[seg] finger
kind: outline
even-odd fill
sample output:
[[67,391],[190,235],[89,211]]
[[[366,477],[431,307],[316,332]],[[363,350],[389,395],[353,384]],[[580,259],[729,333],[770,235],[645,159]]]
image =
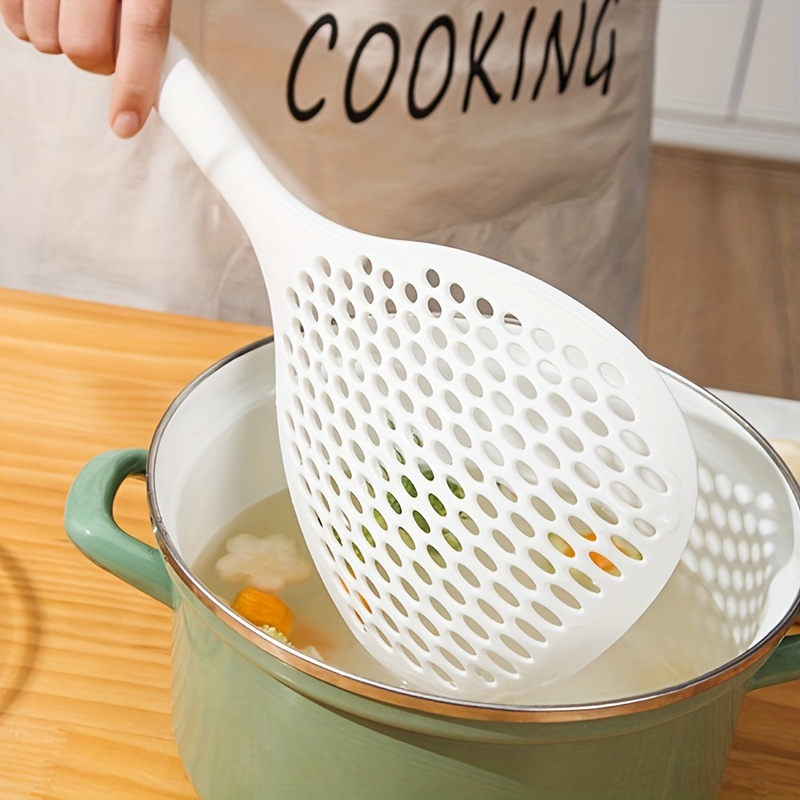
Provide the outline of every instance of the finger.
[[19,38],[26,41],[29,39],[24,23],[23,0],[0,0],[0,15],[10,31]]
[[123,0],[121,14],[116,69],[109,112],[112,129],[124,139],[136,134],[147,118],[156,99],[169,33],[171,0]]
[[26,0],[23,11],[25,28],[30,42],[41,52],[51,54],[57,54],[62,52],[59,41],[58,21],[59,17],[59,0]]
[[60,45],[62,50],[75,65],[84,70],[95,73],[107,75],[114,72],[114,52],[116,37],[116,18],[118,11],[118,0],[61,0],[58,27]]

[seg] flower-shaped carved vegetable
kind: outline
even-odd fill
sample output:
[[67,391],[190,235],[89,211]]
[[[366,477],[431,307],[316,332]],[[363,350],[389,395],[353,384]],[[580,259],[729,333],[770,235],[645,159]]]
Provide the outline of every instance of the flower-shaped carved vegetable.
[[227,543],[227,552],[216,562],[216,569],[221,579],[230,584],[253,587],[265,592],[278,593],[286,586],[306,580],[312,573],[311,561],[299,552],[296,541],[288,536],[280,533],[261,538],[245,532],[231,537]]

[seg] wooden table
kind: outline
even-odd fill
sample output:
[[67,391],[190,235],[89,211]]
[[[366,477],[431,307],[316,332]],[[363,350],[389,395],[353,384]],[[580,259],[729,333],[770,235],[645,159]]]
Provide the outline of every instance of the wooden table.
[[[171,400],[188,381],[220,357],[266,334],[262,328],[157,314],[0,289],[0,800],[79,800],[197,798],[183,770],[171,734],[169,685],[170,611],[87,561],[68,541],[62,527],[64,500],[72,480],[86,460],[106,449],[131,446],[148,447],[153,430]],[[800,681],[751,693],[740,720],[721,798],[800,798]],[[118,498],[116,515],[124,529],[151,541],[143,483],[129,480]]]

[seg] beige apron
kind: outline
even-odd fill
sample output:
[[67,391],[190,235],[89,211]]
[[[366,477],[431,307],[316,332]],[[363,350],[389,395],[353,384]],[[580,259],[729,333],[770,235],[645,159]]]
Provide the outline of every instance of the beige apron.
[[[631,336],[635,334],[642,269],[656,0],[542,0],[531,2],[440,0],[427,4],[341,0],[177,0],[172,27],[230,99],[279,177],[314,209],[350,227],[380,235],[427,240],[473,250],[533,273],[578,298]],[[259,269],[239,225],[154,115],[133,141],[119,141],[107,130],[108,79],[81,73],[63,58],[41,55],[3,30],[0,34],[0,179],[0,284],[194,315],[267,322],[268,302]]]

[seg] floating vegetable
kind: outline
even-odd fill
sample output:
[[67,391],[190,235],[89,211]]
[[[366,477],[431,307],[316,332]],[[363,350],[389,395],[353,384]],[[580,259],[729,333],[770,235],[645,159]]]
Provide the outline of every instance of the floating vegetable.
[[267,635],[286,645],[292,646],[290,642],[286,636],[274,627],[270,626],[263,626],[262,629]]
[[230,538],[227,543],[227,553],[217,561],[216,569],[221,579],[228,583],[253,587],[264,592],[277,593],[288,585],[306,580],[312,573],[311,561],[299,552],[297,542],[288,536],[280,533],[261,538],[247,533],[242,533]]
[[279,597],[252,587],[247,587],[238,593],[232,604],[232,609],[253,624],[263,628],[269,633],[272,628],[284,637],[283,641],[287,643],[291,632],[293,621],[293,615],[291,610]]
[[592,551],[589,556],[593,563],[608,574],[618,578],[621,574],[621,573],[617,566],[602,554]]

